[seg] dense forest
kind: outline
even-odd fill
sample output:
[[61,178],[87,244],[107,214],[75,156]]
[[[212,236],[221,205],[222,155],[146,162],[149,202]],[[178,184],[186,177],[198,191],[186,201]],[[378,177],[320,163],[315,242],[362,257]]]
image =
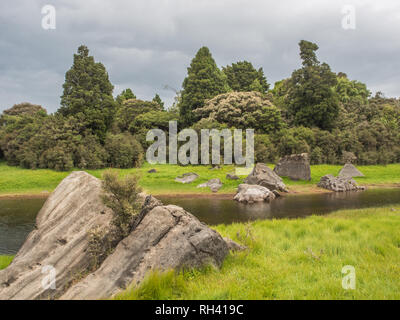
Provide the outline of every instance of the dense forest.
[[148,129],[159,128],[167,131],[169,121],[177,120],[180,128],[192,127],[196,130],[231,128],[244,129],[251,128],[255,130],[255,153],[257,162],[276,162],[281,156],[305,152],[309,153],[312,164],[333,164],[351,161],[360,164],[383,164],[400,162],[400,99],[387,98],[379,92],[372,96],[366,85],[358,81],[349,79],[344,72],[334,73],[328,64],[319,62],[316,53],[319,47],[315,44],[304,40],[299,42],[301,67],[293,72],[291,77],[277,82],[271,88],[262,68],[257,69],[248,61],[237,62],[219,69],[207,47],[202,47],[191,62],[181,90],[177,95],[173,106],[166,108],[157,93],[152,101],[144,101],[137,98],[129,87],[114,98],[113,93],[114,87],[103,64],[95,61],[85,46],[79,47],[71,68],[67,71],[59,110],[53,114],[48,114],[42,106],[26,103],[17,104],[3,112],[0,118],[0,157],[10,165],[33,169],[40,168],[49,168],[57,170],[69,170],[74,167],[89,169],[108,167],[124,168],[140,166],[144,160],[145,151],[149,144],[145,139]]

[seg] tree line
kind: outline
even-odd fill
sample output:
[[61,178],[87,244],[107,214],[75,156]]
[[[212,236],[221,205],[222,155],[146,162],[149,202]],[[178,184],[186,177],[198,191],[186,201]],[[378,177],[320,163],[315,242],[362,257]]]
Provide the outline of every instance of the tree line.
[[86,46],[80,46],[74,57],[72,67],[66,72],[59,110],[49,115],[43,107],[29,103],[18,104],[4,111],[0,117],[0,159],[4,159],[8,164],[32,169],[47,168],[58,170],[69,170],[73,167],[91,169],[107,167],[126,168],[140,166],[144,160],[144,153],[149,144],[146,140],[146,134],[149,129],[157,128],[168,131],[168,121],[177,121],[180,129],[190,127],[196,130],[207,129],[255,129],[255,154],[257,162],[275,162],[282,156],[289,154],[307,152],[313,164],[336,164],[351,160],[360,164],[386,164],[400,161],[400,100],[385,97],[379,91],[374,97],[363,82],[348,79],[344,72],[334,73],[328,64],[319,62],[316,53],[318,46],[314,43],[303,40],[299,43],[301,65],[289,78],[276,82],[272,90],[262,68],[256,69],[249,61],[240,61],[219,69],[207,46],[200,48],[187,70],[187,75],[177,96],[174,105],[167,109],[157,93],[152,101],[139,100],[130,88],[125,89],[114,99],[113,94],[114,87],[103,64],[94,60]]

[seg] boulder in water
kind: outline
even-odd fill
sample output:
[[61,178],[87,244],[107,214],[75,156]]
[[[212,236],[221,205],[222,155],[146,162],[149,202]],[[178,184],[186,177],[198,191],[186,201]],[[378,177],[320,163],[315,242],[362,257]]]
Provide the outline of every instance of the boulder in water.
[[300,154],[295,154],[286,156],[280,159],[279,163],[275,167],[273,171],[281,177],[287,177],[293,180],[307,180],[307,181],[311,180],[311,172],[309,160],[307,152]]
[[245,184],[255,185],[259,185],[267,188],[270,190],[276,190],[284,192],[288,192],[284,183],[281,177],[280,177],[266,165],[261,163],[257,163],[248,177],[244,181]]
[[237,194],[235,195],[234,200],[241,202],[247,203],[262,202],[266,201],[269,202],[275,199],[275,194],[267,188],[259,185],[239,184]]

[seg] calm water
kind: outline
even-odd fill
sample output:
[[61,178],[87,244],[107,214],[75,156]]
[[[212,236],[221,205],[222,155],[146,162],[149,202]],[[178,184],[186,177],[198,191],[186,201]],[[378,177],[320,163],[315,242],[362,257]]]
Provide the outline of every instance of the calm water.
[[[209,199],[203,198],[191,199],[175,197],[158,197],[165,204],[175,204],[181,206],[207,224],[212,225],[224,223],[243,222],[261,219],[297,218],[315,214],[321,215],[342,209],[349,209],[373,207],[388,205],[400,204],[400,188],[396,189],[382,189],[368,190],[364,192],[338,193],[293,196],[276,199],[271,204],[263,203],[249,205],[241,204],[229,199]],[[34,226],[36,215],[42,206],[45,200],[39,199],[16,199],[12,200],[0,200],[0,254],[15,254],[19,249]]]

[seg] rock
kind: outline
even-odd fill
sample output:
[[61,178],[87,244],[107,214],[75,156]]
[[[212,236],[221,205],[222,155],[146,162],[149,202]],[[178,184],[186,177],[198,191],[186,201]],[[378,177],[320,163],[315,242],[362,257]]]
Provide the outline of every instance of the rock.
[[[208,227],[182,208],[170,205],[166,206],[152,196],[141,195],[142,209],[129,235],[117,244],[114,250],[105,259],[97,269],[92,269],[92,258],[89,253],[89,231],[99,228],[106,233],[111,231],[110,222],[112,218],[112,212],[104,206],[99,196],[102,192],[101,181],[84,172],[74,172],[65,178],[50,196],[38,215],[36,229],[31,233],[11,264],[7,269],[0,271],[0,300],[7,299],[96,299],[107,298],[131,285],[141,282],[149,270],[166,270],[187,267],[197,267],[209,263],[219,266],[229,251],[229,246],[218,233]],[[42,282],[50,273],[42,268],[47,266],[54,267],[56,278],[56,289],[43,287]]]
[[197,188],[203,188],[208,187],[210,188],[212,192],[218,192],[218,191],[222,186],[223,185],[220,179],[216,178],[214,179],[212,179],[205,183],[198,185]]
[[226,179],[231,180],[238,180],[239,178],[239,177],[233,174],[229,173],[226,175]]
[[[11,264],[7,269],[0,271],[0,299],[53,299],[60,296],[77,275],[84,274],[89,266],[91,260],[88,251],[88,231],[96,226],[107,231],[112,217],[112,211],[104,206],[99,196],[102,192],[100,180],[84,172],[80,171],[72,173],[64,179],[49,197],[40,211],[36,219],[36,228],[29,235],[27,239]],[[42,286],[43,273],[41,268],[45,266],[53,266],[56,271],[56,290],[46,289]]]
[[153,168],[153,169],[148,170],[148,173],[156,173],[157,171],[157,170]]
[[328,174],[328,175],[323,176],[317,186],[323,188],[337,192],[354,191],[362,191],[366,189],[366,188],[362,186],[358,186],[356,182],[352,179],[349,177],[335,177],[332,175]]
[[267,188],[259,185],[239,184],[237,194],[235,195],[234,200],[236,200],[240,202],[250,203],[267,201],[268,202],[272,201],[275,197],[274,193]]
[[184,173],[183,175],[176,178],[175,177],[175,181],[186,184],[195,181],[199,176],[195,173]]
[[113,254],[106,259],[98,270],[88,276],[82,281],[72,286],[60,299],[90,299],[109,298],[130,285],[140,283],[150,270],[156,270],[163,271],[171,269],[179,269],[183,267],[198,267],[207,262],[220,266],[229,249],[227,244],[218,233],[209,228],[180,207],[171,205],[156,207],[147,214],[135,230],[117,246]]
[[286,156],[280,159],[279,163],[275,167],[273,171],[281,177],[287,177],[293,180],[307,180],[307,181],[311,180],[311,172],[309,160],[307,152],[300,154],[295,154]]
[[364,174],[359,171],[353,164],[349,163],[348,163],[344,165],[344,167],[340,170],[339,175],[339,176],[344,177],[351,177],[349,178],[358,177],[364,177]]
[[267,166],[261,163],[257,163],[248,177],[244,181],[245,184],[255,185],[259,185],[267,188],[270,190],[276,190],[284,192],[288,192],[285,185],[280,177]]

